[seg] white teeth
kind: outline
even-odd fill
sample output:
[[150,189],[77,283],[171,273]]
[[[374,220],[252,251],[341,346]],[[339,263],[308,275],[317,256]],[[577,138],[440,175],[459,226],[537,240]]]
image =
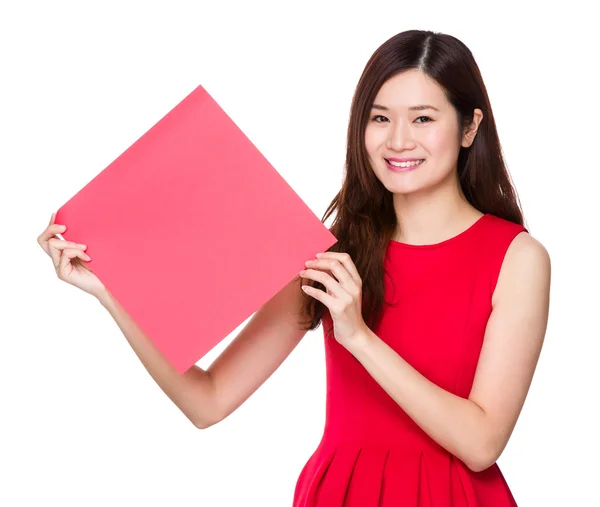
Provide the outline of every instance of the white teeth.
[[422,160],[418,161],[402,162],[388,161],[389,163],[394,166],[399,167],[411,167],[417,165],[418,165],[424,161]]

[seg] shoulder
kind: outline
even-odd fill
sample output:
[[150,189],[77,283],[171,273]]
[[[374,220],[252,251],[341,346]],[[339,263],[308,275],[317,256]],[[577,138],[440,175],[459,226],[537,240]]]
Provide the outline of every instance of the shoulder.
[[505,261],[510,264],[514,264],[520,266],[534,267],[535,266],[550,266],[550,257],[548,251],[542,243],[526,231],[521,231],[514,238],[507,249]]
[[503,296],[508,297],[514,297],[515,292],[524,292],[521,290],[526,285],[537,287],[541,291],[547,292],[549,288],[551,269],[550,255],[544,245],[526,231],[520,231],[511,241],[506,251],[501,267],[497,286],[492,299],[493,305]]
[[489,226],[486,232],[488,241],[497,246],[501,246],[499,253],[503,261],[507,263],[520,262],[527,262],[528,258],[531,262],[536,260],[543,262],[544,257],[549,261],[549,255],[544,245],[530,234],[526,226],[504,219],[494,215],[489,215]]

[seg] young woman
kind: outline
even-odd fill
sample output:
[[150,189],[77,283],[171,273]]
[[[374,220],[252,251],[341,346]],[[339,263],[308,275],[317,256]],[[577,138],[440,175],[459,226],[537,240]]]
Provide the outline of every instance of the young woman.
[[524,403],[542,347],[549,310],[550,262],[547,251],[527,230],[504,162],[491,107],[478,67],[469,49],[455,37],[429,31],[412,30],[394,36],[375,51],[361,76],[351,106],[344,183],[322,219],[337,211],[331,231],[340,241],[312,262],[255,314],[243,330],[206,371],[196,366],[179,376],[85,264],[85,246],[54,237],[66,229],[53,220],[37,240],[51,257],[59,278],[96,296],[113,317],[154,380],[196,426],[205,429],[231,414],[277,369],[306,333],[323,322],[328,383],[326,421],[322,439],[299,475],[294,496],[294,507],[328,507],[357,506],[514,507],[516,503],[496,463],[506,445]]

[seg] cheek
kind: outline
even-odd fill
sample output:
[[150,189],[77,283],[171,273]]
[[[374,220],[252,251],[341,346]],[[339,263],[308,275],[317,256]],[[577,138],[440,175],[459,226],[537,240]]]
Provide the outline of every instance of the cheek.
[[380,133],[372,129],[367,128],[365,132],[365,147],[369,155],[376,153],[380,147],[382,143],[382,137]]
[[429,153],[438,155],[451,154],[452,156],[456,148],[456,137],[450,130],[440,128],[438,129],[430,129],[426,131],[421,139],[422,146],[423,145]]

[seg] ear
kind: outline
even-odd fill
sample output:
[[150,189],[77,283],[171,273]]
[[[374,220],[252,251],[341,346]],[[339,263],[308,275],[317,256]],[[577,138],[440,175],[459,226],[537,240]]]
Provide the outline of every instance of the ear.
[[474,140],[480,123],[483,117],[482,109],[475,108],[473,114],[473,119],[471,125],[467,129],[464,134],[461,143],[461,147],[470,147]]

